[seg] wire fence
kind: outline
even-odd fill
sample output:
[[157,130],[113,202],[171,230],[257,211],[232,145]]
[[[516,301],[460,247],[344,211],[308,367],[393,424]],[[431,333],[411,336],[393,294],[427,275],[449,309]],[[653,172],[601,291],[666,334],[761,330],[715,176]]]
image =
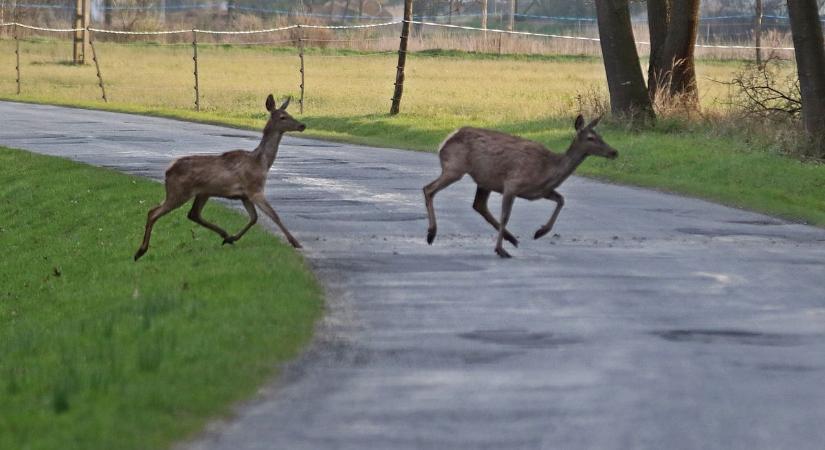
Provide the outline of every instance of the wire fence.
[[[158,14],[170,11],[182,11],[215,10],[228,12],[235,11],[243,11],[256,13],[294,17],[314,17],[326,19],[351,20],[385,20],[392,17],[389,13],[374,15],[366,13],[354,14],[349,10],[337,13],[333,11],[315,13],[307,10],[258,7],[234,4],[227,2],[208,2],[199,4],[155,5],[97,5],[95,9],[99,11],[133,11]],[[516,12],[512,15],[518,20],[531,21],[596,22],[594,17],[548,15],[520,13]],[[456,9],[456,13],[415,15],[414,20],[429,21],[461,20],[479,18],[484,14],[480,12],[470,12]],[[16,2],[3,7],[8,9],[74,11],[76,7],[72,4],[26,3]],[[725,14],[712,16],[703,16],[699,18],[700,22],[727,22],[732,20],[753,22],[754,14]],[[762,14],[763,20],[789,21],[789,16],[776,14]],[[498,11],[489,13],[487,17],[496,17],[500,19],[507,15],[503,12]],[[646,17],[640,16],[633,20],[640,22],[646,22]]]
[[[348,0],[345,5],[332,1],[313,9],[297,4],[291,8],[242,5],[235,1],[208,2],[193,4],[181,4],[170,1],[158,2],[97,2],[91,4],[91,13],[93,20],[108,29],[133,27],[137,30],[151,28],[214,28],[218,25],[226,30],[260,28],[260,24],[273,20],[286,20],[303,23],[343,24],[350,22],[384,22],[394,20],[390,9],[356,12]],[[74,19],[76,7],[70,0],[46,0],[26,2],[2,0],[0,4],[0,22],[10,21],[44,24],[57,28]],[[699,17],[700,33],[709,44],[722,45],[731,41],[753,40],[753,32],[756,17],[752,14],[718,14]],[[596,27],[595,17],[534,14],[516,12],[513,16],[519,30],[551,34],[567,34],[590,35]],[[456,8],[446,8],[447,2],[426,14],[419,13],[412,18],[416,21],[474,26],[479,26],[482,15],[477,4],[466,5],[458,0]],[[790,30],[788,16],[776,13],[761,15],[761,27],[766,32],[788,34]],[[499,9],[487,14],[488,25],[505,29],[509,16]],[[634,23],[641,26],[647,25],[645,14],[636,14],[633,19]]]
[[[301,111],[305,108],[306,87],[305,72],[313,67],[308,60],[317,58],[320,65],[338,58],[380,58],[386,61],[387,68],[394,70],[392,59],[398,50],[398,38],[402,19],[374,23],[337,25],[279,22],[280,26],[243,30],[203,29],[198,28],[161,30],[122,30],[91,26],[84,28],[64,28],[40,26],[17,22],[0,23],[0,39],[14,41],[15,93],[25,92],[26,72],[34,62],[26,62],[27,47],[46,39],[69,48],[82,35],[89,40],[90,60],[94,64],[98,98],[105,102],[118,95],[118,89],[107,89],[107,76],[106,52],[114,49],[113,45],[150,44],[154,46],[173,47],[181,65],[186,62],[183,55],[191,59],[191,105],[200,112],[204,104],[203,97],[215,89],[231,89],[232,79],[228,76],[219,81],[209,80],[205,86],[202,79],[219,76],[227,67],[218,67],[207,58],[206,65],[198,51],[206,49],[262,47],[281,52],[279,57],[294,57],[294,72]],[[409,52],[457,50],[497,55],[516,54],[547,55],[585,55],[600,56],[600,41],[597,33],[589,35],[559,34],[528,31],[516,31],[434,22],[416,19],[409,22],[413,29],[408,48]],[[753,58],[756,47],[747,43],[722,45],[704,41],[696,45],[697,57],[732,58]],[[791,58],[794,50],[784,36],[763,38],[762,50]],[[268,54],[259,52],[248,65],[266,67]],[[158,89],[180,89],[178,85],[167,84],[162,72],[158,72]],[[650,42],[640,39],[636,44],[641,55],[649,54]],[[67,88],[73,85],[57,82],[56,86]],[[386,83],[390,87],[392,82],[388,73]],[[146,76],[135,69],[134,76]]]

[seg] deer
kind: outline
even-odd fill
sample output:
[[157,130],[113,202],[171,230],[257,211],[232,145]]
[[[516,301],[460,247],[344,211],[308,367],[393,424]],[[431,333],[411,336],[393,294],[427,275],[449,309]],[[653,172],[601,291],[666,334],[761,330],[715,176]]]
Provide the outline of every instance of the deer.
[[[534,239],[539,239],[552,229],[564,204],[564,197],[556,190],[589,155],[613,159],[618,156],[618,152],[604,141],[594,129],[601,119],[601,115],[585,126],[583,115],[578,115],[574,123],[576,134],[565,154],[554,153],[540,143],[493,130],[468,127],[463,127],[450,134],[439,146],[438,153],[442,172],[440,176],[423,188],[429,223],[426,241],[431,245],[436,237],[437,227],[433,203],[435,194],[469,174],[477,186],[472,208],[498,231],[495,252],[502,258],[512,257],[502,246],[505,239],[514,246],[518,247],[518,240],[506,229],[515,197],[532,201],[540,199],[547,199],[555,202],[556,206],[549,220],[535,232]],[[492,191],[502,194],[502,202],[500,222],[490,213],[487,204]]]
[[[190,155],[174,160],[165,173],[165,200],[159,205],[149,210],[142,243],[134,256],[135,262],[147,252],[153,226],[158,219],[183,205],[195,197],[187,217],[194,222],[218,234],[223,240],[222,245],[235,243],[257,222],[256,206],[277,225],[293,248],[301,248],[300,244],[289,232],[274,209],[266,199],[264,192],[267,175],[276,158],[280,142],[284,133],[294,131],[303,132],[307,127],[286,112],[291,96],[278,109],[271,93],[266,99],[265,105],[269,115],[260,143],[253,151],[235,150],[216,155]],[[201,215],[202,208],[211,197],[241,200],[249,216],[249,221],[236,235],[230,235],[222,228],[205,220]]]

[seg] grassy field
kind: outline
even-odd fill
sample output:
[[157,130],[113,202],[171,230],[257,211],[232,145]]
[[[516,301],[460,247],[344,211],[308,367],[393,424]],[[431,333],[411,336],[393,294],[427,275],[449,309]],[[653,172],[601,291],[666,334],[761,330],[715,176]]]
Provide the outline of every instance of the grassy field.
[[[573,117],[581,110],[592,114],[602,108],[606,93],[603,66],[598,58],[567,56],[497,56],[434,51],[410,54],[401,116],[388,116],[395,71],[395,56],[309,49],[306,59],[306,109],[301,118],[310,126],[305,134],[329,139],[430,151],[452,130],[464,124],[494,128],[541,141],[558,150],[565,149],[571,137]],[[608,122],[601,128],[604,138],[620,150],[620,158],[613,162],[591,161],[580,168],[578,173],[615,181],[678,192],[825,226],[825,165],[801,162],[784,156],[791,141],[774,138],[789,131],[734,121],[725,105],[729,97],[728,87],[710,80],[728,80],[742,65],[735,61],[699,61],[698,70],[703,116],[688,120],[665,118],[653,129],[638,133]],[[22,43],[23,95],[14,96],[13,52],[10,41],[0,42],[0,97],[167,116],[260,129],[264,116],[262,104],[265,93],[298,96],[298,59],[293,50],[261,47],[205,46],[199,50],[202,112],[194,112],[191,46],[97,44],[110,103],[101,103],[93,66],[77,67],[67,64],[69,45],[43,41]]]
[[[322,309],[321,292],[301,257],[258,226],[234,246],[221,246],[219,237],[187,220],[184,209],[168,215],[156,225],[151,250],[138,264],[131,259],[141,237],[146,210],[164,197],[160,184],[58,159],[0,148],[0,240],[4,254],[0,265],[0,449],[160,449],[200,429],[208,418],[227,412],[231,403],[254,393],[257,386],[274,375],[278,363],[293,357],[309,337]],[[210,203],[204,215],[232,229],[241,228],[246,218]]]

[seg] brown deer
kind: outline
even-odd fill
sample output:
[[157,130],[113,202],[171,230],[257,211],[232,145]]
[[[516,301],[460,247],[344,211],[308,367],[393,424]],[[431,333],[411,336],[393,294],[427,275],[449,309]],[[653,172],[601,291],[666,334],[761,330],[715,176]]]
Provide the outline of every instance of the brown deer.
[[[307,127],[285,112],[291,99],[287,100],[277,109],[274,98],[270,93],[266,100],[266,108],[270,115],[263,131],[263,139],[254,151],[235,150],[218,155],[193,155],[180,158],[174,161],[165,173],[166,198],[164,202],[149,211],[143,240],[134,257],[135,262],[147,251],[153,226],[160,217],[181,206],[194,196],[194,201],[187,217],[191,220],[217,233],[224,239],[222,244],[232,244],[243,236],[257,221],[256,206],[273,220],[293,247],[301,248],[299,242],[291,235],[264,196],[267,173],[275,161],[281,139],[285,132],[294,131],[302,132]],[[230,236],[224,229],[203,219],[200,212],[210,197],[218,197],[241,200],[251,219],[238,234]]]
[[[442,171],[441,176],[423,188],[429,221],[427,241],[430,245],[435,239],[437,228],[433,206],[433,198],[436,193],[469,174],[477,184],[473,208],[490,224],[499,231],[495,251],[500,257],[509,258],[509,253],[503,249],[501,240],[505,239],[517,247],[519,241],[506,229],[515,197],[531,200],[546,199],[556,202],[556,207],[548,222],[536,231],[534,239],[542,237],[551,230],[564,203],[564,198],[555,190],[588,156],[593,155],[613,159],[618,156],[618,152],[605,142],[594,130],[601,116],[585,126],[583,117],[579,115],[575,121],[576,135],[565,154],[553,153],[540,143],[495,131],[466,127],[458,129],[445,139],[438,150]],[[486,204],[492,190],[502,194],[502,206],[500,223],[492,216]]]

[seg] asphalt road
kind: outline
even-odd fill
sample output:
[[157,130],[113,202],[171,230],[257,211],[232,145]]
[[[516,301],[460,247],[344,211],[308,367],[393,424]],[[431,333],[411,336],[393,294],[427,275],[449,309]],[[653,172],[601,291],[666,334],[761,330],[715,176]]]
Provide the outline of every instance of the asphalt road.
[[[493,253],[494,231],[471,208],[474,187],[467,178],[436,196],[440,235],[433,246],[425,245],[426,220],[421,187],[440,173],[435,155],[306,140],[287,137],[269,178],[268,197],[289,228],[305,246],[304,252],[328,291],[328,312],[309,351],[228,420],[215,422],[195,441],[182,446],[195,449],[626,449],[822,449],[825,444],[825,231],[702,201],[572,177],[560,190],[568,200],[552,236],[534,242],[530,236],[552,213],[553,203],[516,201],[509,228],[522,239],[511,260],[502,260]],[[171,159],[185,154],[255,148],[259,134],[218,127],[127,115],[0,102],[0,144],[68,158],[158,179]],[[138,245],[142,229],[127,237]],[[496,215],[499,196],[492,196],[491,207]],[[152,250],[138,264],[152,264]],[[214,240],[216,250],[233,251]]]

